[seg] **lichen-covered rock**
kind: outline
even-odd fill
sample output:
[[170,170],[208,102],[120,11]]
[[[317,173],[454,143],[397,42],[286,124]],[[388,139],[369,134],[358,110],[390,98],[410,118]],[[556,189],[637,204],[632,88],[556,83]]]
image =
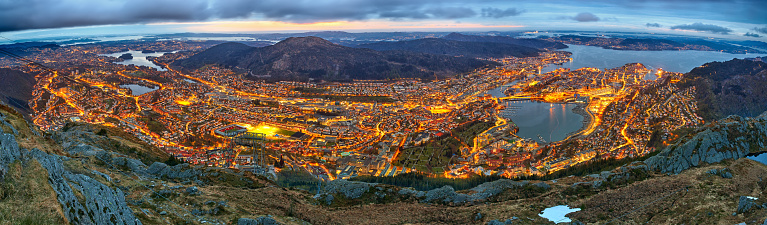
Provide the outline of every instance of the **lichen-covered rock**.
[[[57,199],[62,206],[63,211],[66,217],[71,223],[78,224],[142,224],[135,217],[125,201],[123,192],[119,189],[112,189],[105,185],[87,176],[80,174],[73,174],[65,169],[60,156],[50,155],[37,149],[34,149],[28,153],[29,159],[36,159],[48,172],[48,181],[57,195]],[[76,189],[84,198],[84,202],[80,202],[74,193]]]
[[428,202],[436,200],[441,200],[445,202],[449,202],[453,201],[453,200],[457,194],[452,186],[447,186],[447,185],[440,188],[433,189],[426,192],[426,198],[422,201],[424,202]]
[[721,169],[712,169],[706,172],[709,174],[716,175],[717,175],[723,178],[729,179],[733,177],[728,168],[725,168]]
[[95,170],[90,171],[94,174],[98,175],[104,178],[107,182],[111,182],[112,180],[110,176],[108,175]]
[[172,179],[187,179],[199,176],[201,173],[200,171],[193,168],[188,164],[182,164],[176,165],[171,167],[164,163],[158,162],[154,162],[150,167],[146,169],[147,173],[158,177]]
[[495,181],[483,183],[469,190],[476,192],[471,195],[471,200],[482,200],[498,194],[508,189],[517,188],[521,187],[529,183],[526,181],[522,181],[520,182],[507,179],[500,179]]
[[328,182],[321,192],[321,194],[329,195],[330,194],[343,194],[346,198],[355,199],[360,197],[370,189],[378,183],[370,183],[354,181],[350,181],[342,179],[339,179]]
[[193,186],[189,187],[188,187],[185,192],[189,195],[196,195],[200,194],[199,189],[197,187]]
[[513,221],[519,218],[516,217],[514,217],[510,219],[507,219],[504,221],[503,222],[499,220],[492,220],[487,222],[486,224],[489,225],[509,225],[513,224]]
[[143,175],[147,174],[147,167],[144,163],[139,160],[133,159],[134,158],[120,157],[114,157],[111,161],[113,165],[126,167],[128,168],[135,173],[141,174]]
[[737,116],[730,116],[705,127],[699,129],[695,135],[688,140],[667,147],[655,156],[651,157],[644,161],[648,168],[665,173],[677,174],[684,170],[701,165],[701,163],[716,163],[726,159],[736,159],[744,157],[753,151],[764,149],[767,144],[767,112],[757,117],[751,118],[744,118]]
[[412,188],[403,188],[397,193],[400,195],[411,195],[416,197],[417,198],[421,198],[425,196],[426,192],[422,191],[418,191]]
[[84,218],[89,215],[95,224],[141,224],[134,216],[133,213],[126,203],[124,197],[124,193],[119,189],[112,189],[105,185],[87,176],[80,174],[65,173],[66,178],[70,181],[69,184],[79,191],[85,198],[85,203],[80,202],[86,207],[86,215],[82,215],[80,218]]
[[[5,114],[4,116],[1,112],[0,115],[0,121],[2,121],[2,124],[9,128],[14,135],[18,135],[19,133],[16,128],[5,120]],[[0,132],[6,132],[1,129],[3,128],[0,128]]]
[[755,206],[757,206],[755,202],[756,198],[748,196],[740,196],[738,204],[737,212],[738,214],[747,212],[748,211]]
[[0,179],[4,176],[8,168],[8,164],[12,163],[17,160],[21,159],[21,154],[20,149],[16,140],[13,135],[9,134],[2,133],[0,136]]
[[532,184],[535,186],[540,188],[547,189],[551,188],[551,186],[543,182],[539,182],[539,183]]
[[[505,179],[500,179],[495,181],[483,183],[467,191],[471,194],[458,193],[450,186],[444,186],[440,188],[433,189],[425,193],[425,199],[421,202],[429,202],[433,201],[450,202],[457,204],[480,201],[484,201],[491,197],[501,193],[509,189],[514,189],[522,187],[526,185],[530,185],[528,181],[516,181]],[[551,188],[544,184],[538,184],[534,186],[546,189]]]
[[334,199],[333,195],[327,195],[324,200],[326,201],[324,202],[328,205],[331,205]]
[[238,221],[238,225],[277,225],[281,223],[279,223],[271,217],[264,216],[256,219],[242,218],[241,217]]
[[73,146],[70,146],[64,149],[67,152],[72,156],[92,156],[96,155],[101,152],[105,152],[104,151],[103,149],[81,143]]

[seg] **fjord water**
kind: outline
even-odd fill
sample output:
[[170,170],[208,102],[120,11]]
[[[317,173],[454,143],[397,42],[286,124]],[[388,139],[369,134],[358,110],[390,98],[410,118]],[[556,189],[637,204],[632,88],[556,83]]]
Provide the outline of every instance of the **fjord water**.
[[549,72],[559,68],[565,68],[576,69],[584,67],[593,67],[601,69],[608,69],[622,66],[628,63],[641,63],[651,69],[656,69],[661,68],[666,71],[685,73],[708,62],[717,61],[726,61],[736,58],[741,59],[762,56],[766,56],[767,54],[735,54],[712,51],[697,51],[693,50],[675,51],[644,51],[622,50],[605,49],[600,47],[580,45],[568,45],[568,47],[559,51],[567,51],[573,53],[571,62],[565,63],[561,66],[557,65],[552,65],[542,68],[541,73]]
[[143,53],[140,51],[129,50],[129,51],[120,52],[109,54],[104,54],[103,56],[119,57],[124,54],[129,53],[134,57],[120,62],[114,62],[117,64],[128,65],[145,66],[157,69],[159,71],[167,71],[166,69],[146,59],[147,56],[158,57],[168,52]]

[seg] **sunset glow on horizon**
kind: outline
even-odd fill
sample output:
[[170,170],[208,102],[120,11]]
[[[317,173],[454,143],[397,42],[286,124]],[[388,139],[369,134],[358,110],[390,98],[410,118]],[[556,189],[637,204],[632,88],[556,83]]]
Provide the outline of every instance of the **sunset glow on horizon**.
[[279,21],[217,21],[215,22],[183,23],[164,23],[155,25],[172,25],[176,24],[183,25],[190,25],[186,28],[192,32],[257,32],[280,31],[294,31],[298,30],[303,31],[338,30],[374,30],[378,31],[387,30],[414,30],[457,29],[478,29],[501,28],[520,28],[525,27],[520,25],[490,25],[475,23],[463,23],[452,21],[419,21],[415,22],[395,21],[339,21],[304,23],[295,23]]

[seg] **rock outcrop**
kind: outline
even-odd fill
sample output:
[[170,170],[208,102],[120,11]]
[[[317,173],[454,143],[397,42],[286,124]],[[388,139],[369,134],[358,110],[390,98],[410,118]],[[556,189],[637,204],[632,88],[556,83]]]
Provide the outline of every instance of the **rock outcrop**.
[[4,133],[0,133],[0,178],[4,177],[4,176],[8,169],[8,165],[21,158],[21,153],[17,142],[13,135]]
[[320,193],[320,195],[341,194],[348,198],[353,199],[361,197],[364,193],[368,192],[371,187],[377,185],[377,183],[370,183],[354,181],[349,181],[342,179],[337,179],[339,180],[334,180],[327,183]]
[[256,219],[242,218],[239,219],[237,223],[239,225],[279,225],[280,223],[268,216],[264,216]]
[[85,175],[72,173],[63,166],[63,160],[74,160],[67,157],[49,154],[37,149],[30,150],[20,149],[14,136],[10,134],[0,134],[0,175],[3,175],[7,168],[8,164],[18,160],[24,162],[35,160],[39,162],[41,166],[47,170],[49,183],[56,194],[57,200],[61,205],[65,216],[71,223],[80,224],[141,224],[127,205],[125,201],[124,194],[120,189],[113,189]]
[[[733,116],[714,122],[696,130],[695,135],[688,139],[676,143],[667,147],[657,154],[643,161],[636,161],[618,168],[612,171],[604,171],[598,174],[586,175],[594,180],[574,183],[570,188],[578,188],[587,187],[598,188],[606,182],[622,182],[634,178],[640,178],[647,176],[647,172],[654,171],[670,174],[677,174],[687,169],[709,163],[717,163],[727,159],[736,159],[744,157],[748,154],[767,149],[767,111],[760,116],[752,118],[745,118],[738,116]],[[711,170],[706,173],[732,179],[732,174],[728,168]]]
[[494,220],[489,221],[485,224],[490,225],[509,225],[513,224],[513,221],[518,219],[517,217],[513,217],[513,218],[505,220],[506,221]]
[[[29,159],[35,159],[48,171],[49,181],[54,190],[66,216],[72,223],[87,224],[141,224],[127,205],[125,201],[124,194],[120,189],[113,189],[97,181],[90,177],[80,174],[75,174],[69,171],[63,166],[62,159],[69,160],[73,160],[68,158],[49,154],[33,148],[29,153]],[[80,200],[77,196],[79,193],[84,199]]]
[[550,188],[549,184],[541,183],[531,184],[527,181],[516,181],[505,179],[501,179],[495,181],[483,183],[463,193],[458,193],[450,186],[444,186],[441,188],[431,190],[425,193],[425,198],[420,202],[440,202],[457,204],[477,202],[485,201],[489,198],[497,195],[507,190],[521,188],[527,186],[540,189],[541,190],[545,190]]
[[696,134],[688,140],[674,144],[664,149],[656,155],[647,159],[644,162],[650,169],[664,173],[677,174],[691,167],[696,167],[704,163],[715,163],[720,162],[726,159],[736,159],[741,158],[752,152],[767,149],[767,112],[757,117],[751,118],[745,118],[738,116],[731,116],[698,129]]
[[725,168],[721,169],[712,169],[706,172],[709,174],[716,175],[717,175],[723,178],[729,179],[733,177],[733,176],[729,169],[728,168]]
[[753,197],[747,196],[740,196],[738,203],[738,207],[736,211],[737,214],[745,213],[752,209],[753,208],[760,208],[762,207],[755,202],[757,199]]
[[154,162],[146,171],[147,173],[161,178],[174,179],[188,179],[195,178],[203,173],[202,172],[193,168],[193,167],[188,164],[181,164],[173,166],[168,166],[167,164],[159,162]]

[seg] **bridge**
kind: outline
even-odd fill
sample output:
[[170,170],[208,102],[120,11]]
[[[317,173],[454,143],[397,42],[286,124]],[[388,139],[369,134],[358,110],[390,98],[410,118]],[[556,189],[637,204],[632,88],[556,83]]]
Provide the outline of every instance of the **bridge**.
[[531,93],[516,95],[504,97],[497,98],[497,99],[502,100],[527,100],[531,99],[534,95],[539,94],[541,93],[539,92],[537,93]]
[[505,97],[497,98],[500,100],[528,100],[532,98],[531,96],[509,96]]

